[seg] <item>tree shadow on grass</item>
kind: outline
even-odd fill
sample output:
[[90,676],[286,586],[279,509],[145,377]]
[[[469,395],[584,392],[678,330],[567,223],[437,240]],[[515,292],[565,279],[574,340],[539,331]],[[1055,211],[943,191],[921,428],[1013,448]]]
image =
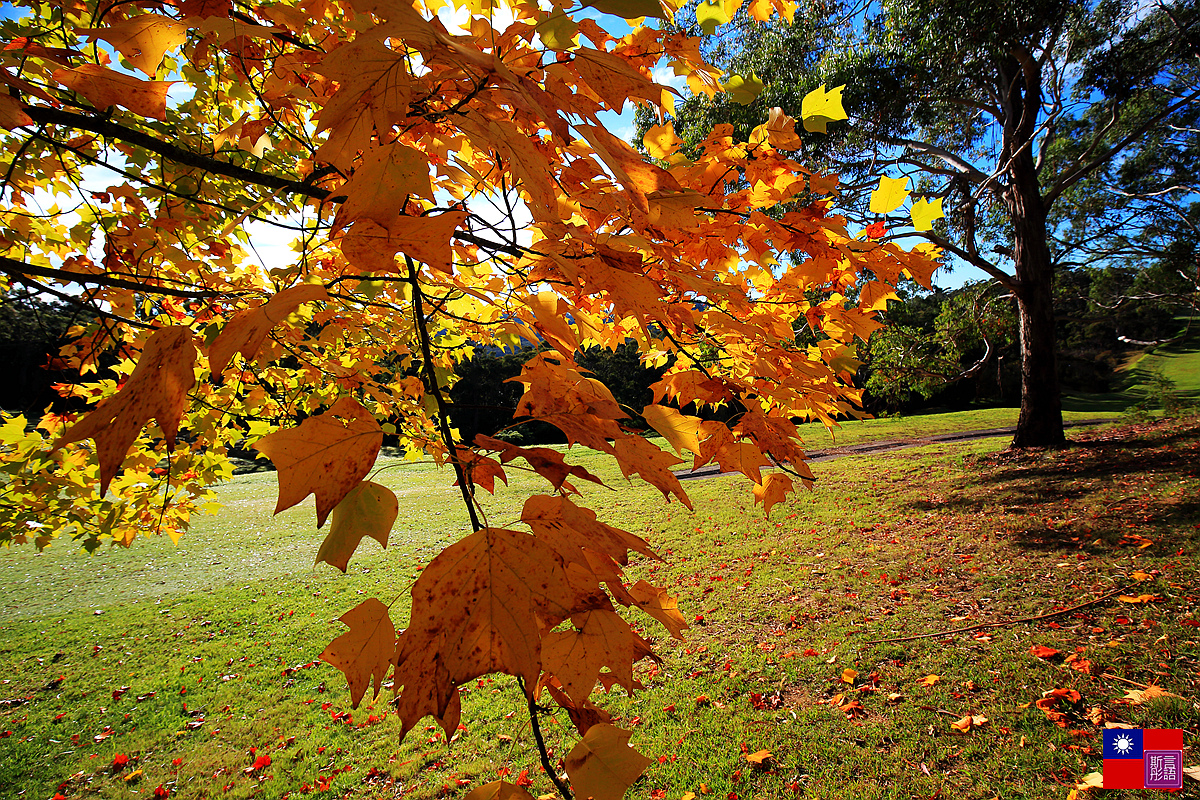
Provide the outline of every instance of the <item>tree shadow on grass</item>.
[[1158,554],[1192,547],[1200,538],[1200,417],[1126,426],[1115,430],[1084,433],[1063,450],[1004,451],[970,459],[971,477],[939,504],[922,500],[910,504],[914,511],[947,511],[959,514],[983,514],[991,516],[1006,537],[1016,545],[1038,551],[1079,550],[1095,554],[1135,550],[1152,545]]

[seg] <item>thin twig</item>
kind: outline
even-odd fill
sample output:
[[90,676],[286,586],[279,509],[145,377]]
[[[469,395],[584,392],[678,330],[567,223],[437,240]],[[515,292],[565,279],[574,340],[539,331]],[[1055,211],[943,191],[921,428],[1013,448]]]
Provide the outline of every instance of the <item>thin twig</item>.
[[890,643],[945,636],[982,629],[1001,627],[1014,624],[1037,621],[1058,616],[1102,602],[1114,596],[1125,592],[1127,587],[1116,590],[1097,598],[1059,611],[1033,616],[988,623],[983,623],[972,626],[911,636],[882,639],[865,642],[867,644]]
[[572,800],[572,794],[566,785],[561,781],[549,760],[549,756],[543,739],[537,714],[537,707],[531,692],[527,691],[523,680],[518,675],[518,682],[521,689],[526,695],[532,730],[539,752],[543,768],[559,793],[566,800]]

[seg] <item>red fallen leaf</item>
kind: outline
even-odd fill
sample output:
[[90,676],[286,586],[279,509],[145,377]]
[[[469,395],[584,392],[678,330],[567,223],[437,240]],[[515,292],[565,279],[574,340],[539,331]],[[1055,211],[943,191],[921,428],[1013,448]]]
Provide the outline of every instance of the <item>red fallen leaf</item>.
[[271,757],[268,755],[257,756],[249,771],[258,771],[271,765]]
[[181,758],[175,758],[172,762],[173,767],[174,766],[179,766],[183,763],[183,759]]
[[159,800],[164,800],[169,797],[169,790],[165,789],[161,783],[153,792],[153,796]]
[[1031,654],[1038,658],[1049,659],[1054,657],[1060,654],[1058,650],[1044,646],[1039,645],[1031,647]]
[[804,650],[803,655],[807,657],[814,657],[818,655],[817,651],[811,648]]
[[114,701],[120,700],[123,695],[129,691],[129,686],[123,686],[112,692],[112,697]]
[[129,757],[125,754],[115,754],[111,766],[114,771],[119,771],[125,767],[129,762]]
[[534,785],[532,779],[529,777],[527,768],[519,774],[515,782],[516,786],[527,787]]
[[663,711],[669,713],[674,713],[676,709],[676,705],[673,703],[669,705],[662,708]]

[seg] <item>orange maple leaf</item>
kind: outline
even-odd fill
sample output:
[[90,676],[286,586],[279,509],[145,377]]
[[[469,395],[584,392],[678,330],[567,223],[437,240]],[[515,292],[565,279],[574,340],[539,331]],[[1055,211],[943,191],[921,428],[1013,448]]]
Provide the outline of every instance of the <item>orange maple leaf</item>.
[[218,375],[222,373],[235,352],[240,352],[247,361],[253,360],[269,332],[302,304],[308,302],[328,299],[328,295],[323,286],[316,284],[300,284],[277,293],[266,302],[255,307],[241,310],[227,322],[209,347],[209,361],[211,374]]
[[178,326],[158,328],[147,340],[137,364],[125,384],[116,395],[104,399],[90,412],[61,436],[52,446],[55,451],[66,444],[88,438],[95,438],[100,471],[100,494],[104,494],[141,429],[152,418],[158,423],[169,451],[173,450],[180,420],[189,403],[188,393],[196,383],[193,368],[196,356],[193,333],[187,328]]
[[324,414],[307,418],[299,426],[269,434],[253,444],[253,448],[269,457],[278,469],[279,495],[275,514],[299,503],[310,494],[315,494],[318,528],[322,527],[328,515],[365,476],[371,469],[382,445],[383,432],[373,416],[359,403],[349,398],[341,398]]
[[377,599],[370,598],[338,618],[351,629],[337,638],[321,653],[320,658],[343,672],[349,685],[353,707],[356,708],[373,681],[376,698],[391,666],[396,647],[396,632],[385,605]]
[[162,121],[166,120],[166,95],[173,81],[147,81],[94,64],[84,64],[78,67],[55,70],[52,75],[54,80],[82,95],[96,108],[102,111],[117,104],[137,114]]
[[570,779],[571,785],[579,797],[590,797],[594,800],[622,800],[627,789],[653,761],[639,753],[627,744],[632,732],[606,724],[593,725],[564,759],[564,767]]
[[530,534],[485,527],[443,550],[425,569],[412,588],[412,611],[409,626],[400,634],[397,645],[396,686],[404,686],[396,705],[405,732],[427,713],[443,718],[461,683],[494,671],[523,677],[527,691],[532,692],[541,669],[540,628],[553,627],[568,616],[608,602],[595,582],[571,580],[560,556],[550,546]]
[[596,682],[602,667],[608,666],[617,680],[631,695],[633,691],[633,662],[653,654],[650,645],[630,628],[629,624],[614,612],[599,609],[575,615],[570,619],[575,629],[551,632],[542,641],[542,654],[545,670],[559,679],[565,691],[576,704],[586,701]]

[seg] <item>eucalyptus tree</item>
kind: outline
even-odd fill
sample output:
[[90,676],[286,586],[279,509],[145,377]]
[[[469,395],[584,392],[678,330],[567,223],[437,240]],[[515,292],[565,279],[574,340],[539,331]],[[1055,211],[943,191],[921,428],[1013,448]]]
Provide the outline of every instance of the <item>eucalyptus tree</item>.
[[[1054,287],[1057,244],[1074,241],[1071,216],[1057,211],[1080,198],[1084,186],[1092,190],[1146,144],[1161,140],[1169,149],[1194,146],[1200,86],[1200,13],[1194,0],[1148,4],[1126,0],[1024,0],[988,5],[970,0],[890,0],[866,6],[818,0],[797,11],[798,19],[827,21],[826,25],[733,23],[710,44],[714,57],[742,74],[756,73],[767,86],[755,104],[737,107],[726,97],[694,97],[679,107],[676,128],[688,142],[715,124],[728,121],[738,129],[759,123],[772,105],[795,114],[805,93],[818,84],[845,85],[843,98],[851,123],[825,136],[805,137],[803,158],[841,171],[843,206],[859,210],[858,223],[882,222],[888,238],[920,237],[939,246],[951,257],[980,269],[1017,298],[1021,359],[1021,411],[1013,446],[1056,446],[1064,441],[1056,360]],[[910,179],[913,192],[944,208],[945,218],[916,231],[897,213],[878,215],[870,211],[871,174],[883,169]]]

